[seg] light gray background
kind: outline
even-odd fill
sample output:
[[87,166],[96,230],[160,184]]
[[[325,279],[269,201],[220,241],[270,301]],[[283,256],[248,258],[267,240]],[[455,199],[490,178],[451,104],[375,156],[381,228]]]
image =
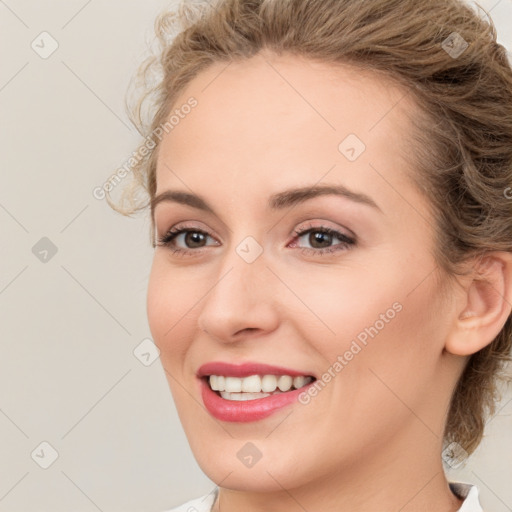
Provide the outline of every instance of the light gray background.
[[[133,354],[136,348],[150,333],[146,318],[146,289],[152,256],[146,215],[131,220],[114,213],[105,202],[94,198],[92,192],[129,158],[139,139],[124,113],[124,96],[128,82],[153,36],[153,18],[169,3],[161,0],[65,0],[0,0],[0,128],[1,149],[0,230],[0,511],[160,511],[210,491],[215,486],[198,470],[180,425],[159,359],[147,367]],[[499,415],[488,426],[486,439],[465,467],[449,471],[449,478],[478,483],[485,509],[494,512],[512,511],[512,394],[505,395]],[[512,0],[491,0],[480,2],[494,17],[503,44],[512,49]],[[50,33],[60,46],[51,56],[43,60],[30,46],[44,30]],[[45,236],[58,248],[56,254],[43,263],[31,250]],[[40,467],[52,453],[42,442],[48,442],[59,455],[47,470]]]

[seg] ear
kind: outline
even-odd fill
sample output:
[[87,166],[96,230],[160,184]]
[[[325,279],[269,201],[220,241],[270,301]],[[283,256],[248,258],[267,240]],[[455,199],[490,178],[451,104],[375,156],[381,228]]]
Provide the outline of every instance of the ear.
[[470,276],[464,278],[463,291],[460,301],[461,306],[457,310],[451,329],[445,343],[446,351],[456,355],[467,356],[475,353],[489,344],[494,340],[503,327],[512,310],[512,252],[492,252],[472,261],[473,271]]

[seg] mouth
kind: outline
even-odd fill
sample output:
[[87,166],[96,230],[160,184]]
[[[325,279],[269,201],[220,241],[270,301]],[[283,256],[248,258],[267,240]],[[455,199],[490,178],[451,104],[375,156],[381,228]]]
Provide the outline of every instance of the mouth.
[[234,422],[247,422],[260,420],[297,401],[299,395],[316,380],[315,376],[307,373],[289,369],[255,363],[247,363],[240,365],[234,365],[227,363],[208,363],[200,368],[197,375],[200,379],[202,399],[206,408],[211,415],[220,420]]

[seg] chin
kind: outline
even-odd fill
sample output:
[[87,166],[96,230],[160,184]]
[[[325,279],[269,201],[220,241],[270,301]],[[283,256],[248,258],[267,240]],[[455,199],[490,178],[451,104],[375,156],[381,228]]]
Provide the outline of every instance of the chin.
[[[269,447],[269,443],[263,440],[255,442],[261,453],[261,458],[257,459],[257,453],[249,448],[251,442],[240,439],[230,439],[221,444],[205,446],[202,432],[200,442],[201,446],[191,445],[194,456],[201,469],[207,477],[221,487],[233,490],[263,493],[279,491],[283,488],[290,489],[304,485],[312,480],[311,466],[300,457],[301,451],[298,447],[288,456],[283,450],[276,447]],[[249,453],[253,453],[254,460],[244,460]],[[301,470],[307,466],[311,469],[308,471]]]

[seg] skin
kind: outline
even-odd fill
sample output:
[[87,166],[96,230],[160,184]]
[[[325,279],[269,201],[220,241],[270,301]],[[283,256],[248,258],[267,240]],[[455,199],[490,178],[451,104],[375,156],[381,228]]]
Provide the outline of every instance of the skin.
[[[176,225],[209,232],[201,249],[180,235],[172,247],[156,246],[146,301],[149,323],[185,431],[197,461],[206,475],[221,487],[215,510],[274,511],[456,511],[462,504],[449,490],[441,463],[442,434],[450,397],[468,355],[493,339],[507,315],[503,308],[472,338],[461,339],[463,330],[489,313],[486,303],[467,281],[446,291],[438,284],[442,275],[433,257],[433,224],[428,201],[413,185],[407,154],[408,113],[417,108],[403,91],[380,77],[349,68],[265,53],[239,63],[215,65],[198,75],[174,102],[177,107],[193,95],[199,104],[161,140],[157,170],[157,195],[170,188],[200,195],[213,207],[215,214],[174,202],[160,202],[153,215],[158,237]],[[289,367],[320,377],[350,347],[353,340],[397,302],[403,307],[307,405],[296,403],[260,421],[249,423],[222,422],[213,418],[203,407],[196,371],[208,361],[244,362],[251,361]],[[276,212],[267,207],[268,196],[290,188],[330,183],[370,196],[380,209],[328,194]],[[357,238],[355,245],[342,247],[335,236],[329,244],[341,250],[321,255],[314,253],[324,246],[305,234],[299,240],[293,230],[326,226]],[[357,134],[367,149],[352,163],[337,148],[349,134]],[[254,238],[264,251],[253,263],[246,263],[235,250],[248,235]],[[250,440],[263,455],[252,468],[244,467],[236,453]],[[510,278],[504,291],[497,272],[494,284],[510,302]],[[188,249],[194,254],[172,253],[175,248]],[[473,305],[478,315],[465,314]]]

